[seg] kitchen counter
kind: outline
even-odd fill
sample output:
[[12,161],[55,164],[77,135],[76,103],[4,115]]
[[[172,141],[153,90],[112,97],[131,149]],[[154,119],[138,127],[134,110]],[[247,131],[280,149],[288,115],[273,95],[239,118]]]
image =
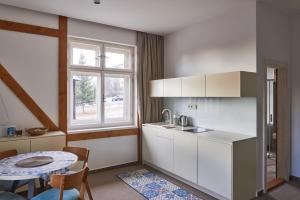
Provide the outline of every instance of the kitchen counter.
[[166,128],[162,126],[164,125],[168,125],[168,124],[161,122],[157,123],[153,123],[143,124],[143,126],[149,126],[158,128],[163,130],[174,131],[178,133],[185,134],[194,135],[198,137],[204,137],[213,140],[215,140],[226,143],[233,143],[239,141],[245,140],[247,139],[254,138],[254,136],[247,135],[238,133],[234,133],[225,131],[215,130],[210,130],[205,132],[197,133],[193,133],[185,131],[183,131],[194,128],[196,127],[188,126],[186,127],[176,126],[173,128]]

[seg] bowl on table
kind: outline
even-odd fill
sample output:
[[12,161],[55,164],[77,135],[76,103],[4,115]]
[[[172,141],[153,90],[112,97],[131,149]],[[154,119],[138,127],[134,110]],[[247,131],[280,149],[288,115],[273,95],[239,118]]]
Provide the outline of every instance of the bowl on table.
[[41,127],[38,127],[34,128],[26,129],[26,132],[31,136],[39,136],[44,134],[49,130],[46,128]]

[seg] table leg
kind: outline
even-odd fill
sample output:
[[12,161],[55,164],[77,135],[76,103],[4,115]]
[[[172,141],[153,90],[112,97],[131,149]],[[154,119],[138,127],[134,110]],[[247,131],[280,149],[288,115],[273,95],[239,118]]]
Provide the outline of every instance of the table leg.
[[35,189],[35,179],[30,179],[28,185],[28,191],[27,198],[29,199],[33,198]]
[[41,178],[39,178],[40,188],[41,192],[44,192],[45,190],[45,181]]

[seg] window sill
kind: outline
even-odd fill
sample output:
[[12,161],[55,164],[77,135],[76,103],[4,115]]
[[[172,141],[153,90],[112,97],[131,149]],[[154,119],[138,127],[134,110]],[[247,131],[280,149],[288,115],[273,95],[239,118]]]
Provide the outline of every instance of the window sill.
[[69,129],[68,134],[75,134],[92,133],[102,132],[111,131],[121,130],[132,129],[136,129],[139,127],[135,125],[131,125],[129,126],[123,126],[111,127],[95,128],[90,129],[70,130]]

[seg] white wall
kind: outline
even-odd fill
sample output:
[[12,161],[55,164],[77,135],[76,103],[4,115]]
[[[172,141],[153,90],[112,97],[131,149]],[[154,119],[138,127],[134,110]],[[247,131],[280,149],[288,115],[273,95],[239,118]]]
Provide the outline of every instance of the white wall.
[[292,113],[291,121],[292,125],[291,127],[292,132],[291,143],[292,148],[291,157],[292,161],[291,166],[291,175],[295,176],[300,177],[300,148],[299,144],[300,138],[300,123],[299,125],[300,117],[300,81],[299,77],[300,71],[300,59],[299,55],[300,49],[300,15],[298,15],[292,18],[292,27],[291,32],[292,40],[291,44],[292,50],[291,64],[292,68],[292,77],[291,75],[292,81],[292,109],[291,107]]
[[[165,76],[166,78],[201,74],[242,70],[256,72],[256,7],[255,2],[251,1],[236,9],[217,17],[210,19],[206,21],[186,28],[180,31],[166,36],[165,41]],[[256,102],[255,98],[164,98],[164,106],[172,109],[173,113],[184,114],[193,118],[194,125],[202,126],[215,129],[252,135],[256,136]],[[189,111],[187,107],[190,103],[198,105],[198,110]]]
[[[27,92],[58,126],[58,38],[0,30],[0,63],[5,67]],[[90,160],[93,169],[137,161],[137,136],[126,136],[124,137],[108,138],[73,142],[69,144],[79,146],[85,146],[91,149],[91,156]],[[68,24],[68,34],[73,36],[106,41],[131,45],[136,45],[136,32],[134,31],[73,19],[69,19]],[[2,105],[0,105],[0,125],[4,124],[15,125],[20,129],[32,127],[41,126],[40,122],[26,108],[5,85],[1,80],[0,82],[0,94],[3,99],[5,107],[9,114],[8,119]],[[46,14],[33,11],[6,6],[0,4],[0,19],[54,28],[58,28],[58,17],[54,15]]]
[[[22,86],[25,90],[47,114],[51,118],[54,123],[58,125],[58,39],[56,38],[36,35],[23,33],[0,30],[0,62],[8,71]],[[41,126],[40,123],[0,80],[0,93],[3,99],[6,108],[9,115],[7,120],[6,114],[3,112],[0,113],[0,125],[2,124],[17,125],[18,130],[31,127]],[[13,7],[0,5],[0,19],[2,19],[36,25],[42,25],[48,27],[56,28],[58,25],[58,17]]]
[[185,75],[192,75],[204,73],[211,73],[225,71],[245,70],[246,71],[256,71],[256,36],[256,21],[255,2],[247,2],[245,5],[221,16],[216,17],[194,25],[169,35],[165,39],[165,77],[175,77]]
[[283,14],[278,10],[269,5],[259,1],[257,4],[257,71],[257,78],[258,76],[257,85],[257,128],[257,150],[258,154],[257,161],[258,163],[257,174],[259,182],[258,189],[262,189],[264,186],[264,182],[263,178],[264,174],[264,166],[263,164],[264,160],[263,153],[265,148],[263,141],[263,125],[264,107],[263,102],[264,92],[263,87],[265,78],[264,75],[264,67],[263,65],[264,59],[271,59],[276,61],[283,62],[289,64],[290,56],[290,33],[289,18]]

